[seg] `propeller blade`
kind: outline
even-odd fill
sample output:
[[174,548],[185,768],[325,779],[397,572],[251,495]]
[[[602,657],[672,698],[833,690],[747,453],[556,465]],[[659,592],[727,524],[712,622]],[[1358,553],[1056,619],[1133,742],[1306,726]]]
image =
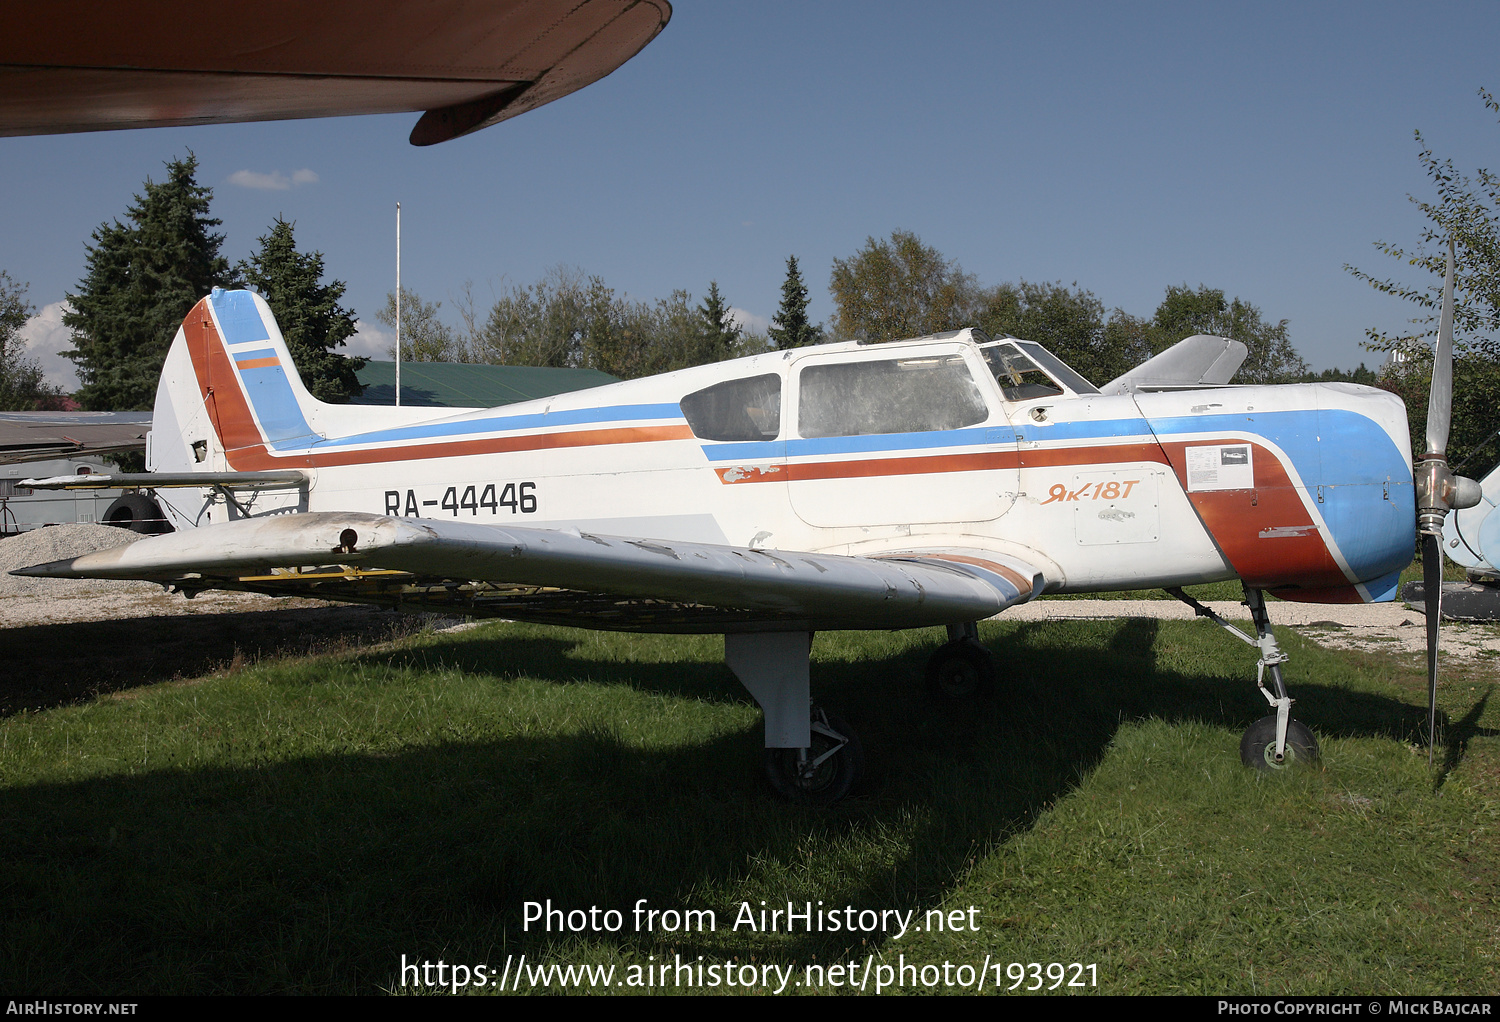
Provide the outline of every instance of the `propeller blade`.
[[1451,421],[1453,343],[1452,339],[1454,304],[1455,244],[1450,236],[1443,296],[1437,340],[1434,350],[1434,360],[1426,429],[1427,455],[1445,456]]
[[1443,574],[1441,545],[1438,535],[1422,535],[1422,553],[1427,642],[1429,713],[1429,764],[1432,764],[1435,739],[1437,675],[1437,663]]

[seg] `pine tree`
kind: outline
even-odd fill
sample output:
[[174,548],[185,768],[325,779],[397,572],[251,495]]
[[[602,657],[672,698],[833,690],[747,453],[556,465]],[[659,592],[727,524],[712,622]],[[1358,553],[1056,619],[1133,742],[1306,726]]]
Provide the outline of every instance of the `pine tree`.
[[782,287],[781,304],[767,332],[776,348],[782,350],[819,343],[824,339],[823,329],[810,323],[807,316],[808,290],[802,278],[796,257],[789,256],[787,262],[787,275]]
[[715,280],[711,281],[708,293],[697,309],[701,322],[701,347],[697,357],[692,364],[704,364],[721,361],[732,357],[736,354],[742,328],[733,321],[729,307],[720,294]]
[[196,158],[190,151],[186,158],[167,162],[167,177],[160,185],[147,178],[144,196],[138,194],[127,212],[128,223],[105,223],[94,231],[87,255],[87,272],[76,293],[66,296],[71,309],[62,320],[71,330],[74,348],[64,353],[77,364],[82,385],[75,396],[84,408],[98,410],[144,410],[152,407],[161,367],[178,327],[193,305],[214,287],[234,284],[229,262],[218,254],[225,236],[211,232],[222,221],[208,217],[211,190],[195,182]]
[[322,401],[341,402],[359,394],[362,388],[354,374],[367,363],[365,359],[349,357],[334,351],[356,332],[354,313],[338,304],[346,289],[346,283],[336,280],[323,284],[324,263],[321,252],[302,253],[295,248],[294,224],[278,217],[267,235],[258,238],[260,249],[236,268],[247,284],[261,293],[271,307],[300,376],[311,394]]

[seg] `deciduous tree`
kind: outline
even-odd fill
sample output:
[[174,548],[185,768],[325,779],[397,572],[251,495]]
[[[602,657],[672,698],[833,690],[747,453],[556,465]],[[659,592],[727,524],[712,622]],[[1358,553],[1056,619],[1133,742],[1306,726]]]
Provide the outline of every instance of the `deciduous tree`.
[[0,270],[0,410],[35,410],[56,406],[62,397],[60,388],[47,384],[38,361],[28,356],[19,333],[32,313],[32,307],[25,299],[27,284],[16,282],[5,270]]
[[911,232],[896,230],[887,241],[868,237],[865,247],[847,259],[834,259],[829,288],[836,307],[834,332],[842,338],[882,341],[908,338],[970,325],[976,310],[978,296],[974,278]]
[[[1429,220],[1413,249],[1382,241],[1374,244],[1380,252],[1427,272],[1426,283],[1413,284],[1376,276],[1346,264],[1344,269],[1380,291],[1417,305],[1421,312],[1410,321],[1414,329],[1399,333],[1368,329],[1366,348],[1396,354],[1383,371],[1381,385],[1401,395],[1406,402],[1414,455],[1425,454],[1426,413],[1432,362],[1431,339],[1436,337],[1449,237],[1456,246],[1454,332],[1453,401],[1448,456],[1451,465],[1466,466],[1467,474],[1482,473],[1494,452],[1482,450],[1500,425],[1500,255],[1500,175],[1480,167],[1473,179],[1457,171],[1450,159],[1438,159],[1417,130],[1418,159],[1432,183],[1436,200],[1407,196]],[[1491,112],[1500,114],[1500,104],[1487,90],[1479,89],[1480,98]],[[1484,464],[1466,464],[1475,453],[1483,455]]]
[[[401,360],[417,362],[466,362],[465,354],[452,329],[437,317],[442,301],[426,302],[415,292],[403,286],[401,291],[400,320]],[[380,322],[394,329],[396,325],[396,292],[388,292],[385,306],[376,316]],[[392,359],[396,358],[395,340],[387,350]]]

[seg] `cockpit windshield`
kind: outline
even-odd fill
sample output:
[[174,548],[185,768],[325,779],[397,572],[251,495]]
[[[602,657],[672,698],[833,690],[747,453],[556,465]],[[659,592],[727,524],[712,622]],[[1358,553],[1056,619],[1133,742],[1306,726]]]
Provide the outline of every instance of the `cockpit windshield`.
[[1007,402],[1019,402],[1060,395],[1067,391],[1077,394],[1098,394],[1099,390],[1043,347],[1033,342],[1016,340],[981,343],[980,349]]

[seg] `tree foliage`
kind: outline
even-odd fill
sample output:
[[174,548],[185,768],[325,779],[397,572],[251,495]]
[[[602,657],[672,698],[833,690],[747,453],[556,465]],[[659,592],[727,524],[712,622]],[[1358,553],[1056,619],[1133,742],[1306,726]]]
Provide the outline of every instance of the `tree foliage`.
[[[427,302],[412,290],[402,286],[400,310],[400,357],[402,361],[421,362],[455,362],[468,361],[453,329],[437,317],[442,301]],[[376,316],[380,322],[394,329],[397,324],[396,293],[388,292],[385,306]],[[391,359],[396,359],[395,340],[386,351]]]
[[258,239],[259,250],[236,268],[242,279],[265,298],[277,321],[302,381],[316,399],[339,403],[359,394],[362,388],[355,375],[367,360],[349,357],[337,352],[356,331],[354,313],[338,304],[347,287],[340,279],[323,284],[324,264],[321,252],[302,253],[295,248],[294,223],[277,218],[269,232]]
[[[1427,272],[1426,284],[1411,284],[1376,276],[1347,264],[1344,269],[1378,290],[1414,304],[1421,310],[1410,322],[1414,330],[1395,334],[1367,329],[1367,349],[1396,353],[1382,374],[1382,385],[1403,397],[1407,405],[1414,455],[1425,454],[1426,412],[1433,356],[1428,341],[1436,335],[1445,273],[1448,238],[1456,242],[1455,278],[1453,402],[1448,453],[1450,464],[1461,465],[1494,435],[1500,421],[1500,291],[1500,176],[1480,167],[1474,179],[1455,170],[1451,159],[1438,159],[1417,130],[1418,158],[1435,190],[1436,200],[1408,196],[1428,220],[1414,249],[1383,241],[1374,243],[1378,251]],[[1500,102],[1482,88],[1478,93],[1489,111],[1500,114]]]
[[62,397],[60,388],[47,384],[38,361],[27,356],[20,332],[32,313],[32,307],[25,299],[27,284],[16,282],[5,270],[0,270],[0,410],[41,410],[57,407]]
[[236,280],[220,249],[225,237],[212,231],[222,222],[209,216],[211,190],[195,182],[196,158],[190,151],[186,158],[168,161],[166,179],[158,184],[148,178],[126,215],[126,222],[105,223],[95,230],[87,250],[87,271],[76,292],[67,296],[70,309],[62,321],[72,330],[73,350],[63,353],[75,361],[82,385],[76,395],[83,408],[101,410],[150,409],[163,362],[177,329],[194,304],[215,286],[232,286]]
[[723,300],[715,280],[710,282],[709,291],[697,310],[701,320],[699,350],[693,354],[693,361],[689,364],[704,364],[721,361],[733,357],[739,348],[742,332],[742,328],[733,320],[729,304]]
[[977,290],[974,278],[911,232],[895,230],[887,241],[868,237],[865,247],[848,259],[834,259],[829,288],[836,306],[833,329],[840,338],[883,341],[907,338],[968,326],[975,311]]
[[555,267],[534,285],[514,286],[499,297],[482,326],[462,351],[462,360],[500,364],[591,368],[629,379],[721,360],[765,348],[764,337],[744,336],[714,282],[704,302],[695,307],[688,292],[676,289],[669,298],[644,303],[619,295],[599,277],[587,275],[575,268]]
[[865,247],[849,259],[834,259],[830,288],[837,310],[834,326],[839,336],[886,341],[977,325],[993,336],[1010,335],[1042,343],[1089,380],[1099,385],[1118,377],[1154,354],[1194,333],[1210,333],[1242,340],[1251,351],[1236,380],[1248,383],[1289,383],[1306,372],[1306,366],[1290,344],[1286,321],[1265,323],[1258,308],[1238,297],[1228,301],[1222,289],[1170,287],[1152,319],[1139,319],[1117,308],[1106,320],[1102,301],[1076,283],[1019,281],[986,288],[911,232],[895,231],[886,242],[868,238]]
[[821,343],[825,337],[821,325],[812,325],[807,316],[808,292],[802,277],[795,255],[787,257],[787,274],[782,286],[781,301],[768,332],[770,340],[778,350],[783,350]]
[[1135,364],[1145,357],[1158,353],[1189,336],[1203,334],[1230,338],[1244,343],[1248,350],[1246,359],[1235,376],[1235,383],[1269,385],[1296,382],[1308,373],[1308,367],[1292,346],[1288,334],[1288,321],[1284,319],[1274,324],[1265,322],[1258,307],[1238,297],[1227,299],[1223,290],[1201,285],[1195,290],[1185,284],[1167,287],[1164,298],[1150,320],[1140,321],[1117,309],[1113,323],[1120,344],[1128,343],[1134,348]]
[[975,322],[993,336],[1010,335],[1042,343],[1092,383],[1102,384],[1124,373],[1151,353],[1140,354],[1141,346],[1116,329],[1119,313],[1107,323],[1104,319],[1104,306],[1095,295],[1074,283],[1071,288],[1060,283],[1037,283],[1022,281],[1018,284],[1002,284],[983,292],[983,303]]

